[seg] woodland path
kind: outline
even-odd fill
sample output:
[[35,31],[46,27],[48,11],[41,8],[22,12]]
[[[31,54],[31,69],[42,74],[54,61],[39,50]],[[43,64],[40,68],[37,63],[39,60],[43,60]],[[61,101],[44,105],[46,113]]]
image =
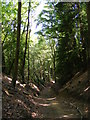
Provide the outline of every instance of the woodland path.
[[51,88],[50,86],[49,86],[45,88],[41,93],[39,97],[35,99],[36,104],[37,108],[34,110],[34,114],[32,116],[36,118],[43,118],[52,120],[56,118],[68,118],[66,119],[71,118],[79,118],[79,120],[82,120],[82,116],[79,110],[80,109],[75,108],[77,107],[72,104],[71,105],[69,100],[68,102],[65,98],[65,97],[60,96],[58,97]]

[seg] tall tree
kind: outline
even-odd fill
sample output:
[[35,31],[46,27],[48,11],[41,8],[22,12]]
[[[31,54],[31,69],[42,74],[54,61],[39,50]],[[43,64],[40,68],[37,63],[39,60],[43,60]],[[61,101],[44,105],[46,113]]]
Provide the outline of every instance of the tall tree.
[[18,69],[18,65],[19,53],[20,41],[20,37],[21,23],[21,2],[18,1],[18,20],[17,33],[17,38],[16,51],[15,59],[14,70],[12,82],[13,87],[15,88],[17,77]]
[[90,82],[90,2],[88,2],[87,5],[87,12],[88,24],[88,39],[87,44],[88,56],[88,78]]
[[29,22],[30,9],[31,2],[29,2],[28,13],[28,21],[27,28],[26,37],[25,48],[23,61],[22,66],[22,83],[24,83],[24,73],[25,61],[26,56],[27,44],[28,40],[27,42],[28,38],[28,34]]
[[[29,83],[30,71],[30,67],[29,69],[30,65],[30,60],[29,57],[30,59],[29,52],[30,54],[29,47],[29,42],[28,44],[28,83]],[[30,36],[31,30],[29,30],[29,39],[30,41]]]

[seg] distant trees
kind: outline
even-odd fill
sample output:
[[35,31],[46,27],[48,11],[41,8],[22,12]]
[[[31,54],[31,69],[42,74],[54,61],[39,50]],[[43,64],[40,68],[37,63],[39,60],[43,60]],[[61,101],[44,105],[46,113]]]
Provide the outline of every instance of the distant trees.
[[57,36],[55,25],[56,27],[56,12],[54,11],[55,9],[54,8],[54,4],[55,3],[51,2],[48,1],[45,7],[39,15],[38,19],[36,20],[38,21],[37,24],[38,25],[42,23],[42,30],[38,31],[37,34],[45,37],[46,40],[50,47],[51,53],[51,59],[52,63],[51,68],[51,72],[52,76],[51,74],[53,80],[56,82],[56,46],[57,40],[58,34]]
[[[89,29],[90,24],[89,21],[89,2],[87,6],[86,7],[86,3],[69,3],[57,2],[57,3],[47,0],[43,10],[42,11],[39,15],[37,19],[36,18],[37,26],[42,24],[41,30],[36,33],[38,37],[36,39],[35,36],[31,34],[32,28],[30,27],[31,21],[30,16],[30,12],[32,13],[31,17],[34,17],[34,11],[37,6],[38,6],[38,2],[33,2],[35,1],[31,0],[31,2],[27,3],[28,2],[22,3],[22,13],[21,10],[21,3],[15,4],[17,3],[10,2],[6,4],[6,3],[2,2],[2,48],[3,68],[3,72],[9,75],[13,76],[12,83],[15,88],[15,86],[16,81],[17,77],[22,82],[29,83],[31,79],[33,81],[31,82],[36,82],[39,86],[39,84],[43,84],[43,86],[45,82],[53,79],[56,82],[60,82],[60,84],[65,84],[76,72],[87,69],[86,68],[87,62],[87,56],[88,58],[88,65],[89,63],[89,53],[90,49],[89,44],[89,35],[86,34],[90,32]],[[17,10],[18,12],[18,19],[16,18],[17,14]],[[86,49],[88,46],[88,54],[86,50]],[[88,42],[86,44],[86,42],[88,38]],[[88,23],[87,20],[87,16],[88,18]],[[87,11],[86,13],[86,9],[87,7]],[[21,21],[21,17],[22,15],[22,19]]]
[[[87,33],[87,19],[86,8],[86,4],[84,3],[69,3],[59,2],[57,3],[48,1],[43,11],[40,13],[38,21],[38,24],[42,23],[42,30],[38,32],[39,36],[40,34],[46,38],[46,41],[55,41],[56,50],[54,52],[55,57],[53,57],[53,62],[55,58],[55,60],[53,70],[55,71],[55,75],[57,79],[60,84],[65,84],[75,73],[79,71],[84,70],[87,68],[87,60],[86,47]],[[54,51],[54,48],[53,49]],[[55,81],[55,78],[54,79]]]
[[33,82],[35,81],[39,86],[39,84],[43,84],[47,81],[49,81],[51,76],[50,75],[50,67],[52,63],[52,60],[51,55],[52,57],[51,52],[51,50],[49,45],[45,40],[44,38],[39,36],[37,41],[35,42],[37,43],[31,44],[30,50],[30,54],[31,53],[29,57],[30,59],[30,77],[33,81]]

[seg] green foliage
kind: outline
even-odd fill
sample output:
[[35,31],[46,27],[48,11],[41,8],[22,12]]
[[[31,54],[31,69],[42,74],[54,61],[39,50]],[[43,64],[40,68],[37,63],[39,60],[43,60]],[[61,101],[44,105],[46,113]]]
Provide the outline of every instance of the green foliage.
[[[38,25],[42,23],[42,30],[41,30],[37,32],[39,35],[43,35],[48,40],[49,39],[53,55],[54,55],[54,50],[55,48],[55,61],[56,67],[55,65],[57,80],[61,83],[63,84],[68,80],[77,72],[86,68],[87,58],[86,49],[86,45],[85,41],[87,38],[87,21],[86,8],[86,4],[84,3],[68,3],[58,2],[57,4],[52,2],[50,2],[48,1],[44,9],[40,14],[38,20]],[[52,61],[54,58],[54,57],[52,57]],[[56,45],[56,49],[55,47]]]
[[[62,37],[58,39],[57,58],[57,74],[59,75],[59,79],[63,80],[62,83],[63,84],[68,80],[77,72],[86,68],[86,62],[87,62],[85,58],[86,58],[86,46],[84,46],[84,43],[82,39],[84,39],[87,37],[83,34],[83,35],[82,37],[81,30],[82,28],[79,27],[81,27],[80,24],[83,24],[84,24],[85,27],[85,29],[83,26],[83,33],[85,32],[87,28],[86,24],[83,23],[83,22],[82,17],[78,14],[82,14],[82,10],[83,12],[84,10],[84,17],[86,17],[85,4],[80,4],[80,6],[83,6],[81,10],[81,11],[79,11],[78,6],[78,4],[74,3],[58,3],[56,7],[57,11],[57,15],[61,22],[60,24],[59,31],[60,33],[61,31],[60,37]],[[64,32],[64,37],[62,36],[62,32]],[[59,6],[63,6],[63,8],[61,7]],[[85,23],[86,23],[86,21],[84,21]],[[82,23],[80,23],[81,21]],[[59,74],[58,72],[59,70]],[[66,17],[63,17],[64,16]]]
[[[75,3],[51,2],[47,0],[45,4],[44,8],[36,20],[37,24],[42,26],[41,30],[36,33],[39,36],[36,38],[33,36],[28,37],[28,41],[27,46],[29,46],[27,50],[26,52],[25,67],[25,79],[27,82],[28,72],[28,59],[30,63],[30,72],[29,70],[30,76],[30,80],[35,81],[37,81],[38,85],[39,83],[44,84],[45,80],[49,80],[53,79],[58,81],[63,84],[69,80],[75,73],[81,70],[86,69],[87,58],[87,54],[86,50],[87,46],[86,42],[87,40],[87,33],[88,29],[86,9],[86,3]],[[2,39],[3,67],[5,66],[4,72],[8,74],[13,74],[13,70],[15,55],[16,46],[17,30],[17,3],[10,2],[8,3],[2,2]],[[25,45],[26,33],[28,21],[28,3],[26,2],[22,3],[21,24],[21,35],[19,59],[18,75],[21,80],[21,65],[24,55]],[[36,0],[36,2],[32,0],[31,2],[30,17],[30,26],[31,24],[31,18],[34,17],[35,10],[39,4]],[[29,48],[29,57],[31,58],[28,58],[28,50]],[[29,32],[30,32],[32,28],[29,28]]]

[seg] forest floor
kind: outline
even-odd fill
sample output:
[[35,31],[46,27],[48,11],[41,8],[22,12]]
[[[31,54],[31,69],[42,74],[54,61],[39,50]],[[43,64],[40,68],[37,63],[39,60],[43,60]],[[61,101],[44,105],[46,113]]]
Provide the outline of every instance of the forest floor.
[[39,97],[35,99],[35,101],[37,104],[36,103],[37,107],[37,110],[35,110],[35,113],[33,117],[38,118],[44,118],[48,119],[53,120],[57,118],[60,118],[61,120],[64,119],[74,119],[72,118],[80,120],[83,118],[87,118],[88,116],[88,110],[89,104],[85,101],[80,101],[72,97],[64,95],[66,94],[64,93],[59,93],[59,95],[56,95],[54,91],[52,90],[50,86],[49,86],[45,88],[41,93]]
[[[21,119],[23,118],[28,119],[37,118],[46,120],[48,119],[52,120],[58,118],[64,119],[66,120],[76,118],[80,120],[84,117],[84,118],[88,118],[90,105],[88,99],[79,99],[80,97],[83,98],[87,98],[87,91],[89,91],[89,84],[85,84],[86,80],[86,74],[87,74],[86,72],[80,75],[76,75],[73,79],[73,83],[68,82],[63,88],[59,90],[58,94],[57,95],[54,89],[52,89],[53,84],[49,84],[48,82],[42,91],[38,90],[40,89],[32,83],[29,85],[28,86],[24,84],[23,85],[21,84],[17,81],[16,85],[16,89],[13,89],[11,86],[11,80],[13,80],[5,75],[2,76],[2,89],[3,93],[2,97],[3,103],[2,117],[8,119],[8,118],[17,119]],[[75,79],[77,79],[77,82],[75,82]],[[74,87],[72,90],[72,86]],[[75,95],[77,96],[79,97],[75,97]],[[83,87],[84,84],[84,89]],[[73,94],[74,93],[76,94]]]

